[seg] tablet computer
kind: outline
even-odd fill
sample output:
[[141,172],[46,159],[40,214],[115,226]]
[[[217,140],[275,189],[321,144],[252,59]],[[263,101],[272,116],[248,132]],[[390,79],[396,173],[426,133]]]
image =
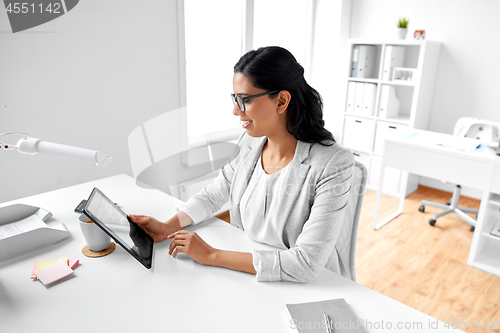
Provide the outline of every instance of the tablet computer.
[[127,252],[148,269],[152,267],[153,248],[154,242],[152,238],[141,228],[138,225],[131,221],[129,217],[103,193],[98,188],[94,188],[83,208],[83,213],[107,234],[113,239]]

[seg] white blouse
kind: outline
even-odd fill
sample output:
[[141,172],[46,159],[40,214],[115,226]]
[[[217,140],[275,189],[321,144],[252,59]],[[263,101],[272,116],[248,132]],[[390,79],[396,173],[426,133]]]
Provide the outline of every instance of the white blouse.
[[259,157],[249,184],[244,193],[240,202],[240,212],[244,229],[249,238],[255,241],[271,245],[280,248],[284,248],[280,240],[281,236],[276,224],[278,212],[278,201],[281,196],[282,191],[286,191],[286,187],[284,183],[289,164],[282,169],[272,174],[268,174],[263,170],[261,157]]

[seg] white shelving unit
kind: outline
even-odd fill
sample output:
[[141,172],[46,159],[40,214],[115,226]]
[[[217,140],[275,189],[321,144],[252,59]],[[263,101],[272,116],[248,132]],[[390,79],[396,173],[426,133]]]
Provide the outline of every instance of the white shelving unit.
[[[433,41],[416,41],[407,40],[382,41],[363,39],[348,39],[348,60],[346,64],[346,86],[349,87],[349,82],[376,84],[376,93],[373,108],[373,114],[365,114],[353,112],[348,112],[349,96],[349,90],[345,88],[346,98],[341,136],[342,144],[353,152],[356,158],[368,168],[368,176],[367,189],[377,190],[383,143],[385,138],[394,137],[403,137],[412,133],[412,129],[427,129],[431,108],[435,77],[437,69],[441,43]],[[388,46],[397,46],[404,47],[405,54],[402,66],[396,66],[410,69],[413,73],[411,81],[383,79],[384,63]],[[353,56],[353,49],[355,45],[374,45],[375,53],[373,57],[375,66],[373,77],[363,78],[351,77],[351,72]],[[392,87],[399,102],[399,106],[396,116],[388,118],[382,116],[380,111],[382,90],[384,86]],[[400,186],[399,180],[400,171],[395,169],[386,168],[384,179],[383,193],[398,197]],[[418,185],[418,176],[410,176],[406,179],[401,180],[408,182],[407,190],[408,194],[414,191]]]
[[494,168],[490,189],[483,194],[477,223],[472,242],[468,260],[469,265],[500,277],[500,236],[491,235],[491,232],[500,220],[500,164]]

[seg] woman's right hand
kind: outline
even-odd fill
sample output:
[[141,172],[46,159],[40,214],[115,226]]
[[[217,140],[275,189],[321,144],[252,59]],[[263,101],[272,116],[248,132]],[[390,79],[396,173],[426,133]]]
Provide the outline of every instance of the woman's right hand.
[[143,215],[128,215],[132,221],[135,223],[149,235],[152,237],[154,242],[160,242],[166,239],[171,232],[167,223],[163,223],[152,217]]

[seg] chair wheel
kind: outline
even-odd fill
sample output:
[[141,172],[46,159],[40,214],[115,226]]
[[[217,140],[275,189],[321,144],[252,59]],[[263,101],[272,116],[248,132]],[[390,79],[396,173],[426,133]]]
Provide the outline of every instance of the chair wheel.
[[422,205],[417,209],[421,212],[424,212],[425,211],[425,207],[426,206]]
[[433,226],[435,225],[436,221],[437,220],[431,219],[430,218],[429,223],[432,227]]
[[471,226],[470,231],[473,232],[475,231],[475,227],[473,226]]

